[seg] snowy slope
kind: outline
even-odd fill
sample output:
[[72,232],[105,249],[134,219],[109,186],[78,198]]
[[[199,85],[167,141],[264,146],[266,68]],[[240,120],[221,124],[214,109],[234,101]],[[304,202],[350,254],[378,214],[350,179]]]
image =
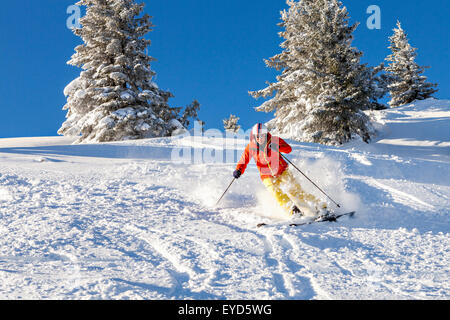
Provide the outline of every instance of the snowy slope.
[[[380,134],[371,145],[355,142],[340,148],[293,142],[294,152],[289,157],[344,206],[344,210],[357,209],[358,213],[354,219],[343,218],[338,224],[319,224],[296,228],[281,226],[258,229],[256,223],[276,221],[284,219],[264,189],[254,166],[236,183],[219,207],[213,206],[232,178],[233,157],[221,162],[184,164],[174,160],[174,152],[181,147],[194,147],[194,152],[208,159],[222,152],[238,157],[245,146],[245,140],[229,141],[219,137],[201,139],[179,138],[90,145],[70,145],[71,139],[58,137],[38,138],[0,139],[0,298],[63,299],[425,299],[450,299],[450,218],[450,101],[427,100],[392,110],[374,112]],[[299,177],[307,189],[320,196],[303,178]]]

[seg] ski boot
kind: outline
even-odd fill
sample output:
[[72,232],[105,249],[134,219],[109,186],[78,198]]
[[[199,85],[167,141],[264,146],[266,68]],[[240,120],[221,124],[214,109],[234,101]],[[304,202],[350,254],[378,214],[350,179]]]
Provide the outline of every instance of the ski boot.
[[325,203],[324,203],[319,206],[316,206],[316,213],[317,217],[316,220],[320,220],[324,218],[326,218],[332,214],[332,213],[328,208],[327,204]]
[[294,219],[303,218],[304,216],[303,212],[296,206],[295,205],[292,209],[291,213],[291,217]]

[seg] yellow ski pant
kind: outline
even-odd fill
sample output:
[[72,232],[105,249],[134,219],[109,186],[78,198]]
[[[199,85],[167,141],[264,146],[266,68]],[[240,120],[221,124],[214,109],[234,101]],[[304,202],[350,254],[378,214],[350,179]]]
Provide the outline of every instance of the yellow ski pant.
[[315,216],[320,209],[324,209],[328,206],[312,195],[305,192],[290,171],[287,168],[279,177],[273,178],[267,178],[263,180],[264,185],[273,196],[281,207],[290,215],[292,215],[292,209],[295,205],[301,210],[303,214],[310,216]]

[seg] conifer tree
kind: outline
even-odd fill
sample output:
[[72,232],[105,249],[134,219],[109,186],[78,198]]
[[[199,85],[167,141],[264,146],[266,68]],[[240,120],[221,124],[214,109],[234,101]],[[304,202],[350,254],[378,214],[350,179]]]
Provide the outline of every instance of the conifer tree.
[[390,48],[393,53],[386,58],[390,63],[386,70],[390,78],[388,87],[391,97],[390,106],[394,107],[410,103],[416,100],[423,100],[431,97],[438,90],[434,88],[438,85],[437,84],[427,83],[427,77],[422,75],[425,69],[430,67],[420,67],[415,61],[417,54],[417,49],[412,47],[409,43],[406,32],[402,29],[401,22],[397,21],[397,28],[394,28],[394,33],[390,38]]
[[238,122],[240,118],[236,116],[231,114],[229,118],[223,120],[224,128],[225,130],[233,133],[237,133],[240,129],[241,127],[238,123]]
[[281,45],[283,52],[265,61],[267,66],[283,72],[277,78],[277,82],[269,84],[266,89],[249,93],[256,98],[274,96],[255,109],[258,111],[275,112],[275,118],[268,123],[269,128],[279,134],[291,139],[328,144],[343,144],[358,135],[368,143],[372,130],[369,119],[361,110],[370,109],[376,97],[373,81],[377,70],[360,64],[361,52],[351,46],[354,31],[358,24],[350,25],[347,9],[337,0],[302,0],[298,1],[288,0],[289,9],[282,12],[282,23],[279,25],[285,29],[279,34],[285,40]]
[[149,16],[143,13],[144,4],[138,4],[133,0],[81,0],[76,4],[86,7],[86,15],[80,19],[81,27],[72,31],[83,40],[83,44],[77,46],[74,54],[68,64],[82,68],[80,76],[68,85],[64,91],[68,102],[63,108],[68,111],[66,119],[58,133],[62,135],[81,135],[77,142],[101,142],[164,136],[170,135],[172,131],[181,126],[177,119],[176,108],[169,107],[168,100],[173,94],[162,90],[151,80],[156,75],[151,69],[150,64],[154,59],[145,53],[151,42],[143,37],[153,28]]
[[[196,100],[194,100],[190,105],[186,106],[185,110],[183,112],[178,119],[182,126],[187,129],[190,125],[191,124],[191,120],[198,121],[202,123],[203,127],[205,123],[199,119],[198,114],[198,113],[200,109],[200,103]],[[180,108],[176,110],[180,113],[181,109],[182,108]]]
[[[367,110],[383,110],[389,107],[382,103],[378,101],[388,94],[388,85],[390,77],[385,73],[380,73],[385,70],[385,66],[383,62],[381,64],[375,67],[366,69],[367,75],[362,78],[366,80],[366,84],[362,86],[367,89],[367,93],[370,98],[370,102]],[[365,107],[361,109],[366,110]]]

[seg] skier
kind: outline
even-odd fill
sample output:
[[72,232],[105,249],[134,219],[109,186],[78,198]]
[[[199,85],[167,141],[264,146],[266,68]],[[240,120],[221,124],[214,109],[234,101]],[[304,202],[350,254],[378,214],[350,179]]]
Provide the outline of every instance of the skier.
[[290,171],[288,163],[281,157],[280,153],[284,153],[288,154],[292,152],[292,147],[282,139],[271,135],[268,130],[264,125],[259,123],[253,127],[250,136],[250,142],[247,146],[233,174],[234,178],[239,179],[244,173],[251,158],[254,159],[259,170],[261,178],[265,186],[275,198],[280,206],[292,217],[311,216],[317,216],[327,212],[327,204],[322,202],[312,195],[305,192]]

